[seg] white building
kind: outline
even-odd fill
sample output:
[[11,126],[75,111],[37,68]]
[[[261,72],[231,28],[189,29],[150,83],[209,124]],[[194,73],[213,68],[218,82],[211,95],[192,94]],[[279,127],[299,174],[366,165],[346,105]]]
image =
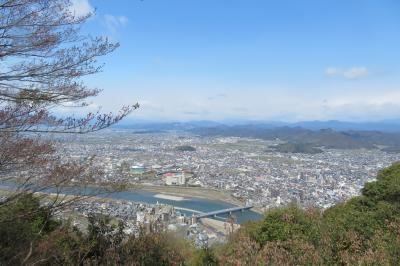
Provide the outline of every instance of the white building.
[[186,177],[184,172],[181,172],[177,173],[167,173],[163,175],[166,177],[165,181],[166,185],[185,185],[186,183]]

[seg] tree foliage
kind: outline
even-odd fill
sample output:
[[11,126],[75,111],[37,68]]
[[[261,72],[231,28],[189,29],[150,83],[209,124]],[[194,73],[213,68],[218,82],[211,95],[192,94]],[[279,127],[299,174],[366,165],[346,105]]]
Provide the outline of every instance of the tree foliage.
[[39,265],[160,265],[183,265],[185,251],[192,252],[184,241],[163,233],[142,233],[138,236],[129,236],[124,233],[124,225],[122,221],[118,224],[112,224],[110,218],[103,216],[88,216],[89,225],[86,232],[82,232],[67,223],[56,222],[49,209],[41,206],[38,198],[28,194],[8,204],[6,208],[2,208],[0,214],[0,265],[7,265],[32,264]]
[[[17,180],[19,185],[14,196],[8,199],[12,200],[30,190],[45,190],[50,187],[57,192],[59,187],[72,185],[78,183],[82,186],[93,182],[95,177],[100,174],[100,170],[93,166],[93,157],[86,158],[83,162],[69,159],[56,153],[56,144],[49,133],[85,133],[101,130],[121,120],[133,110],[139,108],[137,104],[123,107],[115,114],[103,114],[97,111],[74,117],[72,110],[68,115],[60,115],[60,108],[76,108],[89,106],[88,98],[99,95],[100,89],[87,87],[82,81],[83,77],[97,73],[102,70],[102,65],[97,63],[98,58],[114,51],[120,44],[111,42],[106,38],[80,34],[80,27],[94,14],[90,13],[82,16],[76,15],[71,0],[0,0],[0,181]],[[64,198],[56,203],[66,202]]]
[[42,237],[55,229],[59,224],[53,220],[51,214],[47,208],[41,207],[38,199],[29,194],[7,203],[3,208],[0,208],[0,239],[1,243],[0,250],[0,265],[22,262],[31,253]]
[[397,265],[400,260],[400,203],[399,199],[400,171],[400,163],[395,163],[390,167],[379,172],[377,180],[365,185],[361,196],[355,197],[346,202],[338,204],[323,212],[316,209],[303,210],[293,206],[268,211],[262,221],[249,223],[241,228],[231,239],[227,244],[217,249],[217,256],[221,265]]

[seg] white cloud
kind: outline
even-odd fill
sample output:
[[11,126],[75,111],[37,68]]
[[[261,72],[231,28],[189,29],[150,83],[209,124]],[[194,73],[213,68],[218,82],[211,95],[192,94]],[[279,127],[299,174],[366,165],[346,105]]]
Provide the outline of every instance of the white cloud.
[[355,79],[367,76],[369,75],[369,70],[365,67],[352,67],[347,69],[343,69],[334,67],[330,67],[325,70],[325,74],[328,76],[333,77],[341,77],[347,79]]
[[72,102],[67,102],[60,106],[58,107],[53,110],[55,114],[60,115],[69,115],[84,116],[88,114],[89,112],[94,113],[101,110],[101,106],[95,103],[91,102],[87,103],[87,106],[82,107],[78,108],[79,104]]
[[367,68],[365,67],[354,67],[344,71],[344,73],[343,74],[345,78],[352,79],[367,76],[369,73]]
[[360,103],[361,102],[366,105],[391,105],[391,104],[395,105],[400,106],[400,92],[392,90],[392,91],[381,92],[377,91],[374,93],[366,93],[362,94],[358,93],[349,93],[345,95],[338,96],[330,101],[331,106],[336,106],[347,105],[352,104],[356,102]]
[[73,0],[71,1],[72,5],[70,7],[70,12],[77,16],[84,16],[90,13],[94,13],[94,9],[89,2],[89,0]]
[[105,15],[104,16],[104,21],[107,28],[107,29],[113,33],[115,33],[118,27],[125,26],[127,25],[129,20],[128,19],[126,16],[115,16],[107,14]]
[[339,69],[334,67],[330,67],[325,70],[325,74],[328,76],[336,76],[342,73],[343,72]]

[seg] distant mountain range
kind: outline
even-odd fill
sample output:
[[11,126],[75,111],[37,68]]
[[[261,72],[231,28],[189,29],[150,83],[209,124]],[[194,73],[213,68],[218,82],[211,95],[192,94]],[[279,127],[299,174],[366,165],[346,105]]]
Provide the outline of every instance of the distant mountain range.
[[299,122],[286,125],[289,126],[295,127],[297,126],[313,130],[318,130],[322,129],[329,128],[341,131],[346,130],[380,131],[385,132],[400,132],[400,120],[390,120],[375,122],[358,122],[360,123],[352,122],[346,122],[340,121],[333,120],[329,121],[309,121]]
[[[385,150],[389,152],[400,152],[400,120],[393,120],[389,121],[359,123],[336,121],[310,121],[293,123],[275,122],[250,122],[246,124],[228,125],[220,122],[206,121],[182,122],[152,123],[140,123],[128,125],[120,125],[119,128],[126,128],[133,129],[138,132],[160,132],[172,130],[178,130],[190,132],[202,136],[228,136],[258,138],[260,139],[271,140],[279,139],[291,144],[290,149],[298,150],[303,147],[320,147],[340,149],[356,149],[360,148]],[[286,146],[281,148],[289,149]]]
[[385,120],[374,122],[350,122],[334,120],[326,121],[309,121],[295,122],[269,121],[255,121],[241,120],[211,121],[206,120],[183,122],[163,122],[125,121],[124,124],[120,124],[116,127],[147,130],[184,130],[201,127],[237,126],[255,126],[261,128],[270,128],[270,129],[282,127],[289,127],[296,128],[300,127],[306,129],[317,130],[330,128],[339,131],[359,130],[364,131],[400,132],[400,119],[398,120]]
[[194,133],[203,136],[231,136],[257,138],[269,140],[279,139],[290,143],[305,144],[310,144],[314,147],[320,147],[342,149],[354,149],[361,148],[372,149],[376,148],[385,149],[389,149],[393,152],[400,150],[400,133],[394,133],[375,131],[358,131],[354,130],[344,131],[339,131],[332,129],[328,129],[312,130],[299,127],[289,127],[265,128],[252,125],[241,126],[227,126],[195,128],[190,131]]

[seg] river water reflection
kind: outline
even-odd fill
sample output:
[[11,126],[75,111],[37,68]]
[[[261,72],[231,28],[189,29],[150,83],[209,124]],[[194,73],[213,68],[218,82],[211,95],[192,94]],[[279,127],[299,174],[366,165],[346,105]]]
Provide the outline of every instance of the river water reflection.
[[[149,192],[141,190],[131,190],[125,191],[99,194],[97,197],[108,198],[120,200],[132,201],[153,204],[160,203],[174,206],[186,210],[178,210],[188,216],[191,216],[194,212],[192,210],[199,212],[208,212],[235,207],[235,205],[220,201],[210,200],[199,198],[190,198],[186,197],[182,200],[174,200],[156,197],[156,193]],[[249,210],[241,212],[233,212],[236,222],[240,224],[252,220],[258,220],[262,218],[262,215],[253,211]],[[79,194],[93,194],[93,190],[98,192],[99,189],[95,188],[91,188],[79,189],[76,188],[72,189],[63,189],[61,193],[70,195]],[[8,189],[16,187],[16,184],[12,182],[0,182],[0,187]],[[56,189],[46,189],[41,192],[54,193]],[[221,215],[215,219],[223,220],[229,215]]]
[[[150,192],[138,190],[134,190],[132,191],[127,191],[112,193],[106,196],[111,198],[118,199],[134,201],[143,202],[153,204],[158,203],[166,204],[181,208],[193,210],[200,212],[207,212],[230,208],[236,206],[231,204],[220,201],[209,200],[205,199],[197,198],[189,198],[185,197],[184,200],[179,201],[160,198],[155,197],[156,194]],[[233,213],[238,223],[242,223],[251,220],[258,220],[262,218],[262,215],[250,210],[250,211],[237,212]],[[186,210],[181,212],[187,215],[191,215],[194,213]],[[225,218],[228,216],[222,214],[220,218]]]

